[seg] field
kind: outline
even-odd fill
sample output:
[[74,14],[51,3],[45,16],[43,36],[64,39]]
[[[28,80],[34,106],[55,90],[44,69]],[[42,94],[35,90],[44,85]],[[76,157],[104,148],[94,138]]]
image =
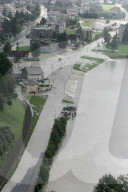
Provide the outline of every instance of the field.
[[93,22],[94,24],[94,21],[85,21],[81,24],[85,27],[86,27],[90,26]]
[[47,96],[42,97],[38,96],[28,96],[27,98],[31,105],[32,105],[33,113],[34,111],[34,116],[32,126],[33,130],[34,129],[39,118],[41,112],[47,99]]
[[80,57],[83,59],[91,60],[89,61],[95,61],[100,64],[104,62],[104,60],[100,58],[91,57],[85,56]]
[[67,29],[66,32],[67,35],[71,35],[72,34],[72,30],[71,29]]
[[0,127],[10,127],[11,132],[14,136],[14,142],[12,143],[10,143],[9,147],[4,155],[0,157],[0,167],[1,167],[8,153],[11,149],[14,144],[18,139],[21,133],[23,127],[24,121],[25,111],[23,105],[19,99],[17,97],[16,99],[12,99],[12,104],[10,107],[9,105],[5,103],[4,106],[4,110],[2,113],[0,110]]
[[120,53],[128,54],[128,45],[119,45],[118,50]]
[[12,100],[12,104],[10,107],[9,105],[5,103],[4,106],[4,110],[2,113],[0,110],[0,127],[5,126],[6,126],[10,127],[13,134],[14,134],[15,140],[15,142],[18,138],[20,134],[23,127],[24,118],[25,112],[23,105],[19,99],[17,98]]
[[124,59],[122,58],[128,58],[128,45],[119,45],[118,50],[118,52],[114,52],[110,53],[111,50],[109,50],[108,54],[107,52],[105,53],[104,54],[112,59],[116,59],[120,58]]
[[30,51],[30,46],[20,46],[19,49],[19,51]]
[[113,8],[117,6],[115,5],[102,5],[102,8],[105,9],[103,10],[108,12]]

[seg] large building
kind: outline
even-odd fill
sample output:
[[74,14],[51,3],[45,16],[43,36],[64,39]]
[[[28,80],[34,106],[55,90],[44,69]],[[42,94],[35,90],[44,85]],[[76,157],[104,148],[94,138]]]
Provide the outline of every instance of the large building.
[[66,22],[62,21],[52,21],[48,20],[48,22],[44,25],[47,27],[51,27],[53,31],[55,31],[57,33],[63,33],[66,29]]
[[31,39],[36,39],[34,40],[39,39],[45,39],[43,40],[47,39],[50,39],[52,36],[52,28],[50,27],[45,27],[47,26],[43,27],[45,26],[41,27],[40,27],[32,29],[30,35]]
[[25,67],[21,70],[22,72],[22,79],[31,80],[39,81],[43,81],[44,77],[44,74],[41,68],[42,67]]
[[119,36],[118,34],[119,38],[119,42],[121,43],[123,38],[123,36],[125,29],[125,25],[121,25],[119,28]]

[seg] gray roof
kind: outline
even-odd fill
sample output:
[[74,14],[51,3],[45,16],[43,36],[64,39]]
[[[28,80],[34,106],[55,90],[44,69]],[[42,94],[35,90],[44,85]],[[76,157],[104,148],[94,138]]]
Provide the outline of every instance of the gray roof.
[[24,84],[27,85],[38,85],[38,82],[35,80],[27,79],[29,80],[24,81]]
[[40,67],[27,67],[23,68],[26,69],[26,70],[29,75],[39,75],[43,74],[42,68]]

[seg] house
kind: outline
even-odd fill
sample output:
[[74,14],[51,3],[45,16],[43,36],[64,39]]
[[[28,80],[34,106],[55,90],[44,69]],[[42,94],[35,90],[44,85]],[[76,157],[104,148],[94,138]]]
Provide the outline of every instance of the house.
[[44,74],[41,68],[42,67],[25,67],[21,70],[22,72],[22,79],[28,80],[32,80],[37,81],[39,82],[44,80]]
[[35,93],[39,92],[39,86],[37,81],[30,79],[26,79],[28,80],[23,81],[22,88],[22,90],[26,92],[27,93]]
[[27,51],[22,51],[12,50],[8,53],[8,57],[13,57],[11,58],[18,59],[25,58],[29,56],[29,52]]

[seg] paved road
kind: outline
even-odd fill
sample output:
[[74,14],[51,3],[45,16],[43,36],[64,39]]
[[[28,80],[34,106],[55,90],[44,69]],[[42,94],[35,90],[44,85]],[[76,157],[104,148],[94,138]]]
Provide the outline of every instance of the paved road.
[[67,84],[70,73],[71,67],[67,67],[62,69],[61,69],[54,74],[54,87],[51,93],[48,98],[35,129],[26,149],[18,166],[14,174],[11,179],[5,186],[2,191],[3,192],[32,192],[37,179],[37,177],[39,170],[40,165],[42,160],[43,154],[45,152],[49,139],[51,131],[55,116],[58,116],[58,114],[61,110],[61,103],[64,93],[64,83]]

